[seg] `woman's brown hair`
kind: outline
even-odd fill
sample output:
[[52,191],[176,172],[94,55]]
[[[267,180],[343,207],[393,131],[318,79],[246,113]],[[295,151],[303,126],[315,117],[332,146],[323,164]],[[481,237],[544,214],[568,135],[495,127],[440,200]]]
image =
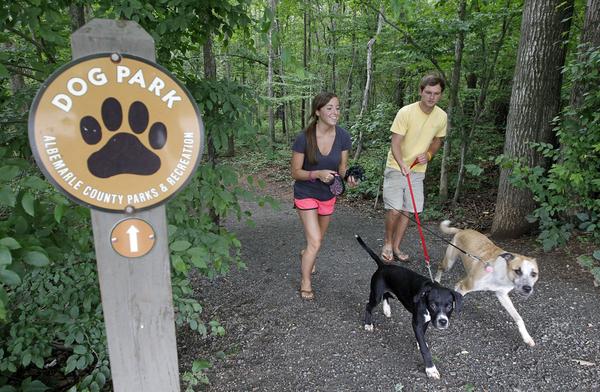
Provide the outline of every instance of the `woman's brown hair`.
[[333,98],[337,98],[336,94],[329,92],[323,92],[318,94],[312,99],[311,112],[308,125],[305,130],[305,134],[307,143],[305,154],[310,164],[314,165],[318,163],[317,156],[317,148],[318,150],[316,135],[316,126],[318,119],[315,113],[324,106]]

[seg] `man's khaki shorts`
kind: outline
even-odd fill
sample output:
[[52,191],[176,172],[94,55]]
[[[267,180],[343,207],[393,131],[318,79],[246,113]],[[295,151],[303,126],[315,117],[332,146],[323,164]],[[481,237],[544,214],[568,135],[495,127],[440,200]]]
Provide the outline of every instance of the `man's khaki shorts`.
[[[385,209],[392,209],[414,213],[414,209],[411,198],[407,178],[398,170],[387,167],[384,172],[383,197]],[[425,173],[415,172],[410,172],[410,179],[418,212],[422,212],[424,201],[424,190],[423,186]]]

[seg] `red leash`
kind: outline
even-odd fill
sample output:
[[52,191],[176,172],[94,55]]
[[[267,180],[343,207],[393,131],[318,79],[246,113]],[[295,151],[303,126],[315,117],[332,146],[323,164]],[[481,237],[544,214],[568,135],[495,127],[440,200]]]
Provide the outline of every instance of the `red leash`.
[[[425,261],[427,269],[428,269],[431,280],[434,281],[431,270],[430,263],[430,257],[428,252],[419,217],[416,205],[413,191],[409,173],[406,174],[406,175],[412,202],[416,221],[421,241],[424,253]],[[410,167],[411,170],[418,162],[416,159]]]

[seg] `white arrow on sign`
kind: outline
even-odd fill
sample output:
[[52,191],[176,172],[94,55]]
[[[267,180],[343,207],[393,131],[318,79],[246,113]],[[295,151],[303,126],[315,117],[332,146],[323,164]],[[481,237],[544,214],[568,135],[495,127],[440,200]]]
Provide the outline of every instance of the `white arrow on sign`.
[[138,238],[137,234],[140,232],[138,228],[133,225],[132,224],[126,232],[129,236],[130,252],[134,253],[139,251],[138,250]]

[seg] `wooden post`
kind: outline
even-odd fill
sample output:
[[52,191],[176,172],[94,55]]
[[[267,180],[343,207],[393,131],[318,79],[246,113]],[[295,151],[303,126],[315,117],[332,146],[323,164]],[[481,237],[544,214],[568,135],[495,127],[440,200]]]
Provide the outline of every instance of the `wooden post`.
[[[159,392],[180,391],[171,285],[165,205],[161,205],[145,211],[128,214],[102,212],[92,209],[92,221],[99,278],[114,391],[130,391]],[[73,59],[100,52],[112,52],[136,55],[152,61],[156,60],[153,38],[135,22],[94,19],[75,32],[71,38]],[[136,218],[144,220],[154,228],[156,241],[151,251],[145,255],[137,258],[129,258],[119,255],[111,246],[111,231],[115,224],[126,218]]]

